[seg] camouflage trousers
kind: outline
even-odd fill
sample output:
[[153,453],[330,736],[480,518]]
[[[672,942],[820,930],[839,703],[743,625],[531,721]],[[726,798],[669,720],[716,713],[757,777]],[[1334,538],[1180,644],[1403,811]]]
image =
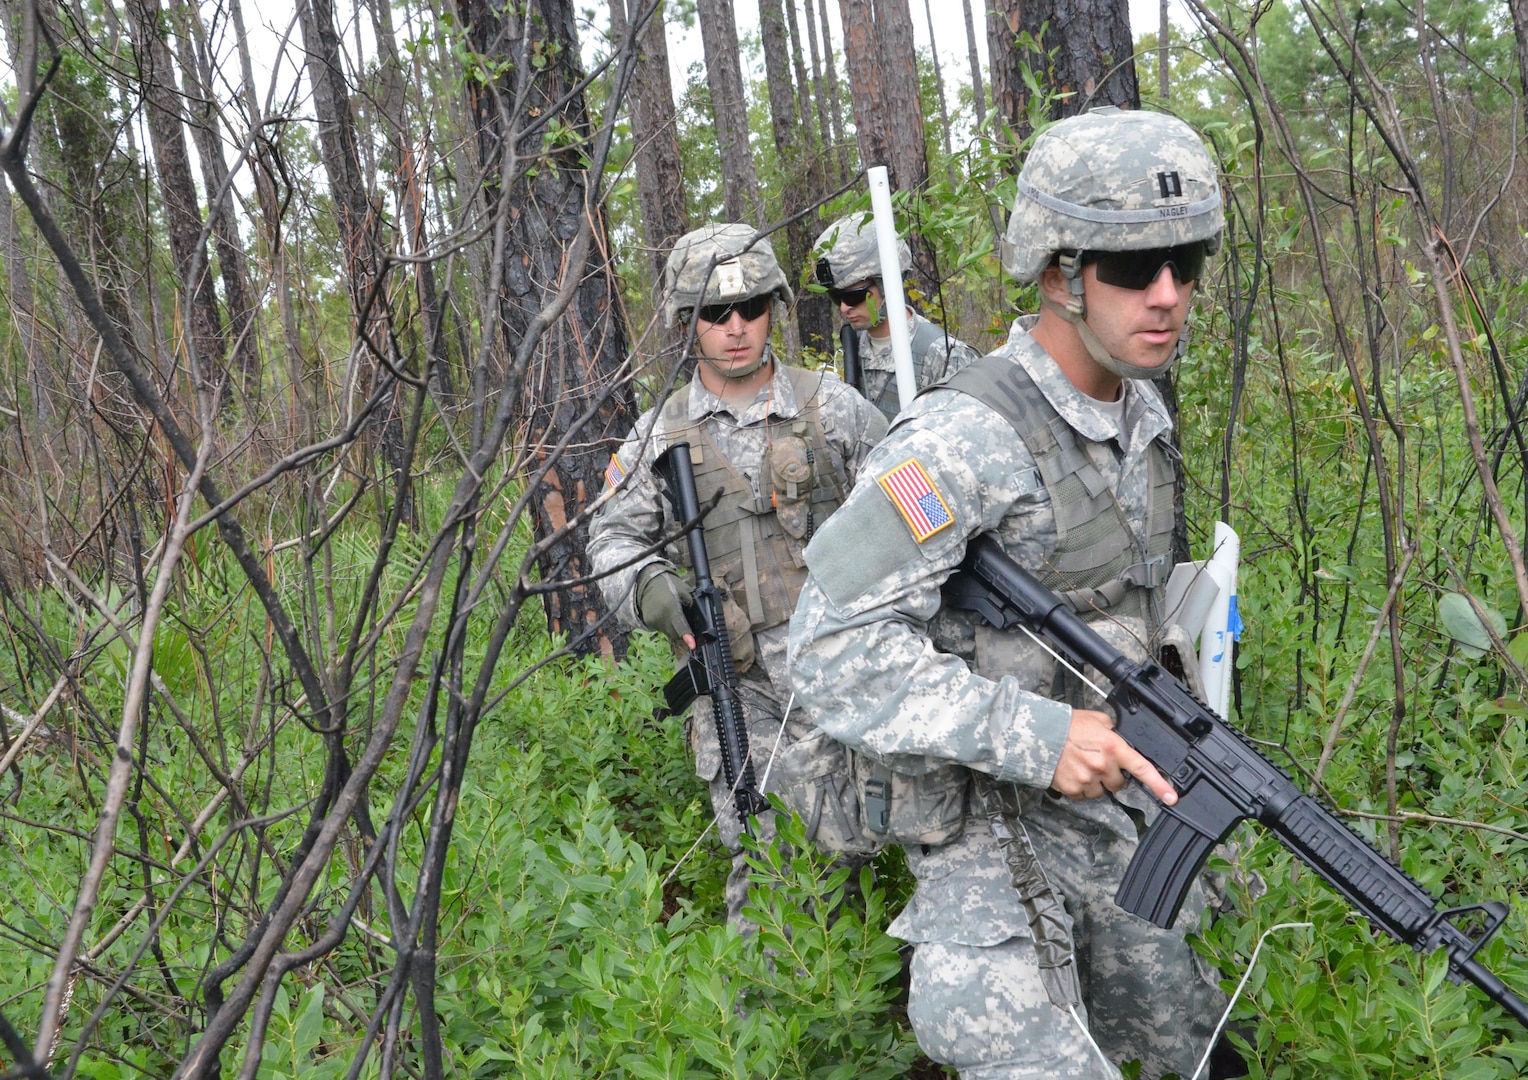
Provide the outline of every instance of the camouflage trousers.
[[[1107,1072],[1069,1014],[1051,1004],[1041,983],[1034,943],[1020,934],[990,945],[961,944],[958,931],[916,944],[908,1015],[921,1048],[933,1060],[956,1067],[962,1080],[1016,1080],[1041,1077],[1089,1080],[1118,1076],[1119,1063],[1139,1058],[1144,1080],[1175,1073],[1188,1080],[1205,1049],[1227,1001],[1211,968],[1185,943],[1184,934],[1195,927],[1206,900],[1198,883],[1190,892],[1176,926],[1164,931],[1116,906],[1113,898],[1136,844],[1098,823],[1077,817],[1049,796],[1026,790],[1023,821],[1041,865],[1062,900],[1072,936],[1083,1004],[1078,1013],[1112,1067]],[[968,828],[987,827],[968,820]]]
[[[850,867],[852,881],[857,880],[857,870],[871,861],[878,847],[863,838],[857,797],[846,751],[841,744],[815,727],[801,710],[793,710],[782,728],[783,705],[763,682],[745,678],[739,682],[748,728],[750,755],[758,782],[765,793],[778,793],[790,809],[802,817],[808,838],[823,850],[837,855],[834,868]],[[736,813],[733,795],[725,780],[709,699],[698,699],[692,712],[690,730],[698,775],[708,783],[719,834],[733,858],[725,890],[727,922],[743,931],[752,928],[741,916],[749,888],[749,868],[741,843],[742,827]],[[776,835],[772,812],[759,817],[757,839],[767,845]]]

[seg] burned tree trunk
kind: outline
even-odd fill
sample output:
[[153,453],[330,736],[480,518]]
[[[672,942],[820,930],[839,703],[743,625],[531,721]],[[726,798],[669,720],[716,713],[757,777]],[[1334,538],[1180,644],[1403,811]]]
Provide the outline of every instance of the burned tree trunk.
[[[626,346],[613,269],[603,253],[608,250],[597,176],[589,175],[585,153],[590,127],[581,81],[575,6],[567,0],[539,1],[532,16],[477,0],[461,5],[472,47],[502,73],[493,83],[469,85],[490,216],[503,222],[506,231],[498,312],[506,353],[528,363],[523,394],[525,466],[542,582],[576,582],[586,575],[587,512],[600,493],[609,456],[635,422],[636,412],[628,381],[621,378]],[[549,629],[566,635],[575,651],[624,652],[624,637],[610,620],[597,586],[586,582],[556,586],[543,594]],[[569,287],[574,297],[562,317],[548,327],[528,358],[519,355],[550,297]],[[570,247],[587,219],[597,233],[581,266],[566,265]],[[543,66],[520,70],[527,34],[540,38]],[[560,133],[548,146],[549,129]],[[505,177],[504,161],[516,163]]]

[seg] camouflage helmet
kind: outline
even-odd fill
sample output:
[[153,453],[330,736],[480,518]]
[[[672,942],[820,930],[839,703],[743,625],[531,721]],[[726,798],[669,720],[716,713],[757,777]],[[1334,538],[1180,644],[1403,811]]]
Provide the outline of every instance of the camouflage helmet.
[[741,301],[772,292],[781,303],[788,303],[794,298],[767,238],[756,239],[759,231],[745,223],[708,224],[684,235],[675,244],[667,260],[664,276],[665,295],[664,309],[667,326],[673,327],[682,314],[703,306]]
[[1204,240],[1211,255],[1218,249],[1224,220],[1216,166],[1197,134],[1185,122],[1165,114],[1103,107],[1058,122],[1038,135],[1020,173],[1014,208],[1003,242],[1003,265],[1021,284],[1036,280],[1057,252],[1081,250],[1120,251],[1174,246]]
[[[819,236],[813,246],[816,259],[814,270],[817,283],[828,288],[842,288],[882,277],[879,249],[873,216],[867,212],[858,212],[838,219]],[[897,241],[897,254],[900,268],[906,270],[911,260],[909,244],[899,237]]]

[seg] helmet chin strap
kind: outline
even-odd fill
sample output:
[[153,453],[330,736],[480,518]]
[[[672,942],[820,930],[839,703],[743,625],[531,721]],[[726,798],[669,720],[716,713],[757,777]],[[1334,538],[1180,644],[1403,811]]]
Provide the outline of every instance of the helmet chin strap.
[[1111,354],[1086,322],[1086,306],[1080,252],[1062,252],[1059,257],[1059,264],[1068,288],[1068,298],[1065,305],[1058,305],[1042,296],[1041,303],[1055,311],[1075,327],[1081,341],[1091,358],[1107,371],[1123,379],[1150,380],[1168,373],[1186,352],[1186,329],[1180,331],[1174,354],[1165,363],[1154,366],[1142,366],[1119,359]]
[[772,349],[767,343],[758,360],[745,369],[739,368],[722,368],[715,359],[703,355],[699,356],[699,362],[704,363],[716,375],[727,380],[741,380],[753,375],[772,357]]

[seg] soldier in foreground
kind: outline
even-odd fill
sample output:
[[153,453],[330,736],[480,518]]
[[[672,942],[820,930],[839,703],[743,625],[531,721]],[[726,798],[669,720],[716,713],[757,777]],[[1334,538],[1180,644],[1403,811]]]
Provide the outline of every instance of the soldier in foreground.
[[1176,362],[1194,286],[1219,243],[1224,220],[1215,165],[1190,127],[1164,115],[1103,109],[1062,121],[1039,136],[1022,170],[1003,261],[1018,282],[1038,282],[1042,312],[1018,324],[1007,345],[919,397],[866,462],[861,483],[808,549],[809,578],[790,632],[796,690],[825,730],[879,764],[884,836],[904,845],[918,887],[889,932],[915,944],[909,1017],[923,1051],[969,1080],[1113,1076],[1119,1062],[1140,1058],[1144,1077],[1192,1073],[1225,1003],[1209,972],[1183,939],[1204,905],[1192,894],[1176,929],[1163,931],[1117,907],[1112,899],[1144,826],[1175,794],[1166,779],[1116,734],[1099,698],[1027,637],[1000,632],[941,606],[941,588],[977,535],[987,534],[1124,650],[1156,647],[1173,523],[1168,415],[1150,381]]
[[[664,311],[669,325],[694,326],[695,378],[641,417],[607,471],[607,491],[591,522],[589,555],[607,601],[626,626],[659,631],[680,651],[691,634],[683,609],[692,587],[681,571],[688,559],[672,509],[655,482],[652,463],[671,444],[689,442],[701,508],[720,500],[705,518],[704,536],[713,576],[731,595],[723,601],[747,722],[751,760],[765,792],[778,791],[802,817],[814,842],[853,863],[867,861],[875,848],[862,837],[845,750],[794,708],[781,729],[791,691],[785,669],[787,623],[806,577],[803,549],[847,494],[870,447],[886,433],[885,419],[835,375],[788,366],[772,350],[769,331],[793,295],[767,241],[745,224],[705,226],[680,238],[666,262]],[[721,773],[720,750],[712,724],[692,716],[688,726],[699,775],[708,782],[721,836],[734,857],[726,892],[728,920],[740,928],[748,881],[733,798]],[[773,834],[772,814],[760,819],[761,840]],[[666,537],[671,542],[655,553],[649,550]]]
[[[858,354],[864,380],[863,393],[890,420],[895,418],[900,408],[891,349],[891,329],[887,318],[881,268],[873,217],[863,212],[843,217],[825,229],[816,242],[815,280],[825,288],[845,321],[858,333]],[[979,352],[910,308],[906,310],[916,386],[920,391],[978,359]],[[911,252],[905,240],[898,239],[899,266],[908,267]]]

